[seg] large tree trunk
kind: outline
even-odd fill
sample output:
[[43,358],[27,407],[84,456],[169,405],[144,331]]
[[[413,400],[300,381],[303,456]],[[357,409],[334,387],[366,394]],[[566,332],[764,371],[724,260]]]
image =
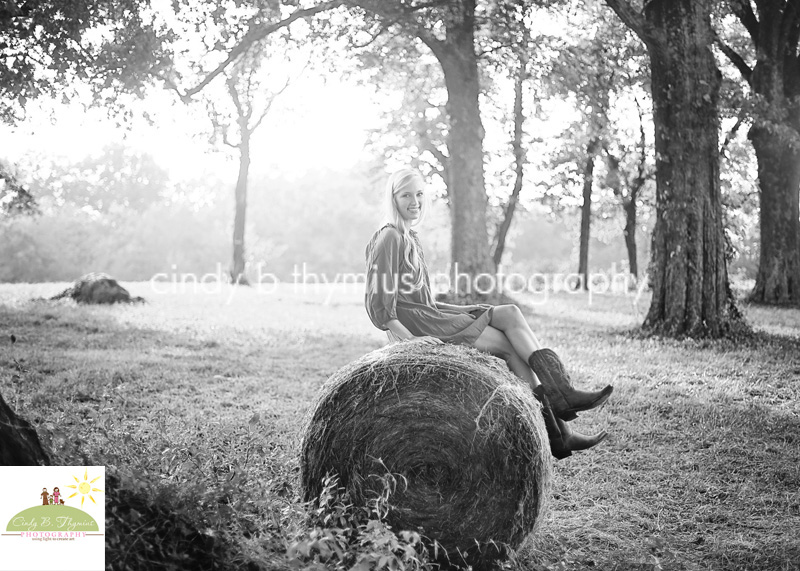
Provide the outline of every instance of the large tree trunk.
[[[442,67],[448,98],[446,106],[449,122],[447,138],[448,157],[445,178],[447,185],[452,229],[451,260],[453,264],[453,272],[470,275],[470,288],[474,294],[473,281],[476,274],[492,271],[486,211],[488,204],[485,189],[483,154],[483,141],[484,133],[479,106],[480,82],[477,57],[475,52],[476,0],[461,0],[454,2],[412,4],[403,0],[350,0],[346,3],[356,5],[368,12],[379,16],[391,25],[398,24],[410,35],[417,37],[430,48]],[[453,284],[458,286],[458,298],[465,300],[479,298],[483,296],[466,295],[463,280]],[[425,20],[426,9],[430,9],[432,20]],[[439,23],[444,29],[444,40],[440,36]]]
[[656,202],[657,216],[653,239],[652,279],[653,297],[644,325],[647,330],[672,336],[723,336],[739,317],[730,293],[724,249],[723,221],[719,179],[718,102],[721,77],[710,48],[713,42],[710,18],[711,4],[694,0],[653,0],[646,6],[645,17],[653,31],[647,44],[651,61],[657,176]]
[[43,449],[37,434],[31,425],[24,419],[16,415],[0,394],[0,465],[6,466],[13,465],[27,466],[32,465],[50,465],[48,454]]
[[751,301],[775,304],[800,304],[800,204],[800,153],[765,128],[753,127],[750,132],[750,138],[755,149],[758,161],[760,195],[760,258],[755,287],[750,296]]
[[474,46],[474,0],[464,0],[452,16],[446,20],[446,42],[434,52],[442,66],[448,95],[447,108],[450,126],[447,143],[450,159],[450,181],[449,196],[452,227],[452,262],[458,265],[458,272],[473,275],[491,271],[492,264],[489,254],[489,243],[486,218],[487,200],[484,177],[483,146],[484,129],[481,120],[479,105],[480,86],[477,59]]
[[250,163],[250,134],[246,125],[241,130],[241,142],[239,146],[240,157],[239,170],[235,192],[235,214],[233,240],[233,263],[231,271],[231,279],[234,284],[248,285],[248,281],[245,274],[245,228],[247,201],[247,188]]
[[592,192],[594,181],[594,171],[596,155],[598,148],[599,140],[593,139],[587,144],[587,156],[584,168],[583,177],[583,189],[582,193],[583,201],[581,209],[581,218],[579,244],[579,262],[578,273],[582,278],[581,288],[588,290],[589,286],[588,266],[590,233],[591,221],[591,210]]
[[774,29],[785,19],[782,2],[769,2],[759,10],[761,18],[757,40],[758,60],[751,77],[751,86],[765,104],[761,115],[757,117],[749,133],[758,160],[760,208],[760,256],[756,283],[749,299],[756,302],[774,304],[800,304],[800,147],[800,109],[796,101],[800,91],[800,75],[795,58],[785,58],[786,53],[795,53],[781,42],[781,34],[774,33]]

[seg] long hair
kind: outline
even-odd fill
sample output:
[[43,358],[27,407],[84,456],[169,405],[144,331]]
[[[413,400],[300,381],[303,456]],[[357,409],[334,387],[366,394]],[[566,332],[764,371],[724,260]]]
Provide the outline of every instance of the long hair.
[[413,269],[415,274],[415,279],[412,285],[414,290],[418,290],[424,285],[423,272],[423,260],[415,239],[411,236],[411,226],[419,224],[425,217],[429,201],[424,193],[420,211],[420,217],[412,223],[407,222],[398,211],[395,199],[396,194],[408,187],[416,181],[424,184],[424,180],[417,170],[409,168],[404,168],[392,173],[387,181],[385,194],[387,222],[392,224],[402,233],[404,245],[403,257],[407,265]]

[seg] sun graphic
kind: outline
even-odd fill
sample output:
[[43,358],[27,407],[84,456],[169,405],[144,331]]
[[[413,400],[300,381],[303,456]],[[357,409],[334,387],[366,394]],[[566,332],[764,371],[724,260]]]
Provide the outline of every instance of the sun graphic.
[[87,494],[89,498],[93,503],[97,503],[90,493],[91,492],[102,492],[103,490],[91,487],[91,484],[103,476],[99,476],[88,482],[88,469],[86,469],[83,483],[77,477],[73,476],[73,477],[78,485],[70,485],[66,487],[77,489],[78,491],[69,496],[67,500],[81,493],[81,506],[82,508]]

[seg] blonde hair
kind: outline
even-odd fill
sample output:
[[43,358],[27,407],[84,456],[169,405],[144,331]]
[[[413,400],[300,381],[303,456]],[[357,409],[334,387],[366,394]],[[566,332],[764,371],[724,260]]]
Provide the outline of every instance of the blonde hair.
[[424,262],[416,242],[411,233],[411,226],[420,223],[425,216],[429,202],[426,194],[423,195],[420,216],[415,222],[409,223],[402,217],[398,210],[395,199],[396,194],[405,189],[416,181],[424,185],[424,180],[419,172],[410,168],[404,168],[392,173],[387,180],[385,196],[387,211],[387,221],[395,226],[403,237],[404,246],[403,257],[407,265],[415,271],[416,277],[412,285],[415,291],[420,289],[424,285],[423,272]]

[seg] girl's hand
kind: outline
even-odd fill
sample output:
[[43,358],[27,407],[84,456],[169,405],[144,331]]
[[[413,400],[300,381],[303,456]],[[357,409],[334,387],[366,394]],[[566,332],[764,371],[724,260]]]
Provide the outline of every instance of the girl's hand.
[[477,310],[487,310],[493,306],[486,304],[473,304],[469,305],[461,306],[466,313],[470,313]]
[[413,342],[425,344],[434,345],[443,344],[443,341],[437,338],[429,336],[422,336],[420,337],[414,337],[408,340],[409,342]]

